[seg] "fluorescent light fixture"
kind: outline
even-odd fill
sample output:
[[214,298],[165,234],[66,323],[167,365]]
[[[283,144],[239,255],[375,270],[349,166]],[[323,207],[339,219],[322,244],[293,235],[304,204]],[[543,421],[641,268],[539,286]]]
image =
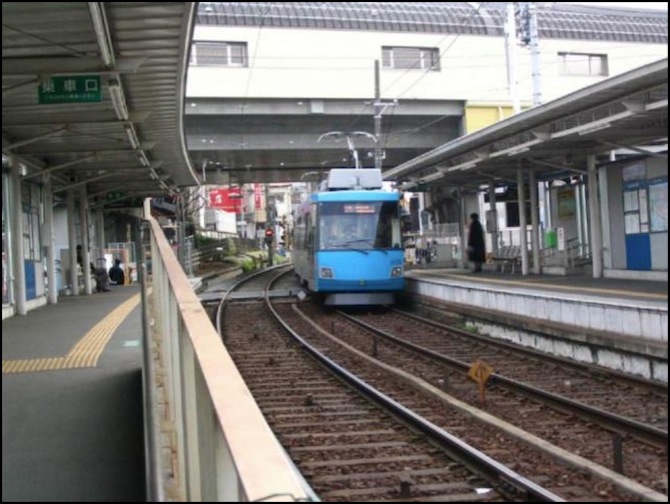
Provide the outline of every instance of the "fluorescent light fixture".
[[148,159],[144,151],[139,151],[137,155],[140,162],[144,167],[150,167],[151,164]]
[[129,141],[133,149],[137,150],[140,146],[134,126],[130,123],[124,125]]
[[158,175],[156,171],[152,168],[149,169],[150,176],[152,180],[158,180]]
[[583,135],[587,134],[611,127],[612,122],[627,118],[632,116],[635,114],[629,110],[618,114],[615,114],[609,117],[601,119],[553,133],[551,138],[559,138],[575,134]]
[[472,160],[470,161],[469,161],[452,166],[445,169],[440,169],[444,173],[451,172],[459,170],[464,170],[472,168],[476,166],[478,161]]
[[541,138],[537,138],[532,140],[522,143],[491,153],[489,157],[493,158],[504,155],[513,156],[528,151],[530,147],[539,144],[543,143],[545,140]]
[[443,172],[439,171],[437,172],[429,175],[420,179],[420,183],[429,182],[442,178],[445,174]]
[[110,80],[108,84],[110,94],[113,106],[116,113],[118,119],[124,121],[128,120],[129,116],[124,94],[120,83],[116,80]]
[[109,68],[114,66],[114,55],[113,55],[111,39],[109,32],[106,16],[102,2],[88,2],[89,9],[99,50],[104,66]]
[[512,156],[523,153],[527,152],[531,149],[528,147],[519,147],[508,152],[507,154],[508,156]]
[[604,123],[588,125],[586,125],[583,129],[579,130],[579,135],[584,135],[592,133],[598,131],[606,129],[610,127],[611,127],[611,123],[607,122]]

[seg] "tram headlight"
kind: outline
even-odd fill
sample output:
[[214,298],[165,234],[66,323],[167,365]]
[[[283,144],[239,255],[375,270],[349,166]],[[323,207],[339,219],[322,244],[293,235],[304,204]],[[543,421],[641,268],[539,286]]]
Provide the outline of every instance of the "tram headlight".
[[333,272],[331,268],[327,267],[321,267],[320,270],[320,275],[319,273],[320,278],[333,278]]
[[401,266],[394,266],[391,271],[391,277],[394,278],[399,277],[403,275],[403,267]]

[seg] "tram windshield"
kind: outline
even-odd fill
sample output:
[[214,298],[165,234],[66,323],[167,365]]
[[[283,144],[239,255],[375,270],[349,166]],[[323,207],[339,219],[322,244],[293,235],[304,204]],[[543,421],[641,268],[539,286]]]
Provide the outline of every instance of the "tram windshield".
[[399,212],[399,203],[394,201],[367,201],[363,202],[329,202],[319,204],[318,228],[320,249],[355,249],[359,250],[400,248],[401,238]]

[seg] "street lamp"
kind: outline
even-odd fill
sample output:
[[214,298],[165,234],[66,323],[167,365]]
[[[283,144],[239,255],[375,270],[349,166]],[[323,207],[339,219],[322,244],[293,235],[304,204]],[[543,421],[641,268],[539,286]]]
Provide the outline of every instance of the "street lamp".
[[318,138],[317,142],[320,142],[323,138],[332,137],[338,139],[344,137],[347,141],[348,148],[354,159],[356,169],[360,169],[358,154],[355,148],[352,138],[355,137],[366,137],[370,139],[375,143],[377,142],[377,138],[372,134],[367,132],[361,131],[346,132],[340,131],[332,131],[323,134]]

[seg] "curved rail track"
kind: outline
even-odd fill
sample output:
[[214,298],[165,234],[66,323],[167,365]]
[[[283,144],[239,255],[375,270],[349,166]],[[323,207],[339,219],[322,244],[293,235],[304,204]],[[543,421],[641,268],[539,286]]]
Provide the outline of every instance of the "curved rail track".
[[[234,359],[277,436],[320,497],[325,500],[553,500],[663,500],[664,495],[622,476],[623,484],[616,482],[616,474],[594,463],[588,471],[572,461],[581,457],[569,455],[570,443],[559,458],[532,446],[543,441],[499,426],[504,423],[480,413],[465,410],[428,392],[417,393],[417,383],[449,384],[450,394],[467,396],[474,388],[451,375],[462,373],[390,343],[381,343],[380,336],[360,327],[361,320],[351,320],[302,302],[309,316],[301,315],[294,302],[278,301],[266,308],[247,297],[245,302],[229,301],[220,331]],[[591,441],[592,427],[572,415],[556,420],[566,414],[503,394],[499,397],[488,395],[485,409],[496,416],[506,409],[528,417],[531,431],[534,423],[551,432],[564,431],[564,437]],[[459,453],[464,440],[501,462],[490,461],[481,468],[470,459],[477,450]],[[382,400],[370,391],[376,389],[403,408],[369,417]],[[655,459],[657,455],[630,449],[626,441],[626,460]],[[332,372],[343,374],[337,378],[330,377],[304,355],[306,349]],[[452,438],[446,446],[442,435],[446,430],[462,439]],[[418,327],[416,320],[399,332],[410,332]],[[637,478],[645,485],[655,486],[654,478]],[[345,380],[350,388],[339,390],[337,380]],[[512,469],[524,475],[517,483]],[[459,484],[457,474],[466,475]],[[324,352],[331,358],[317,357]],[[400,416],[404,424],[395,425]],[[358,318],[376,318],[376,314]],[[286,335],[293,330],[301,334]],[[511,474],[497,472],[503,468]],[[611,453],[611,443],[605,453]]]

